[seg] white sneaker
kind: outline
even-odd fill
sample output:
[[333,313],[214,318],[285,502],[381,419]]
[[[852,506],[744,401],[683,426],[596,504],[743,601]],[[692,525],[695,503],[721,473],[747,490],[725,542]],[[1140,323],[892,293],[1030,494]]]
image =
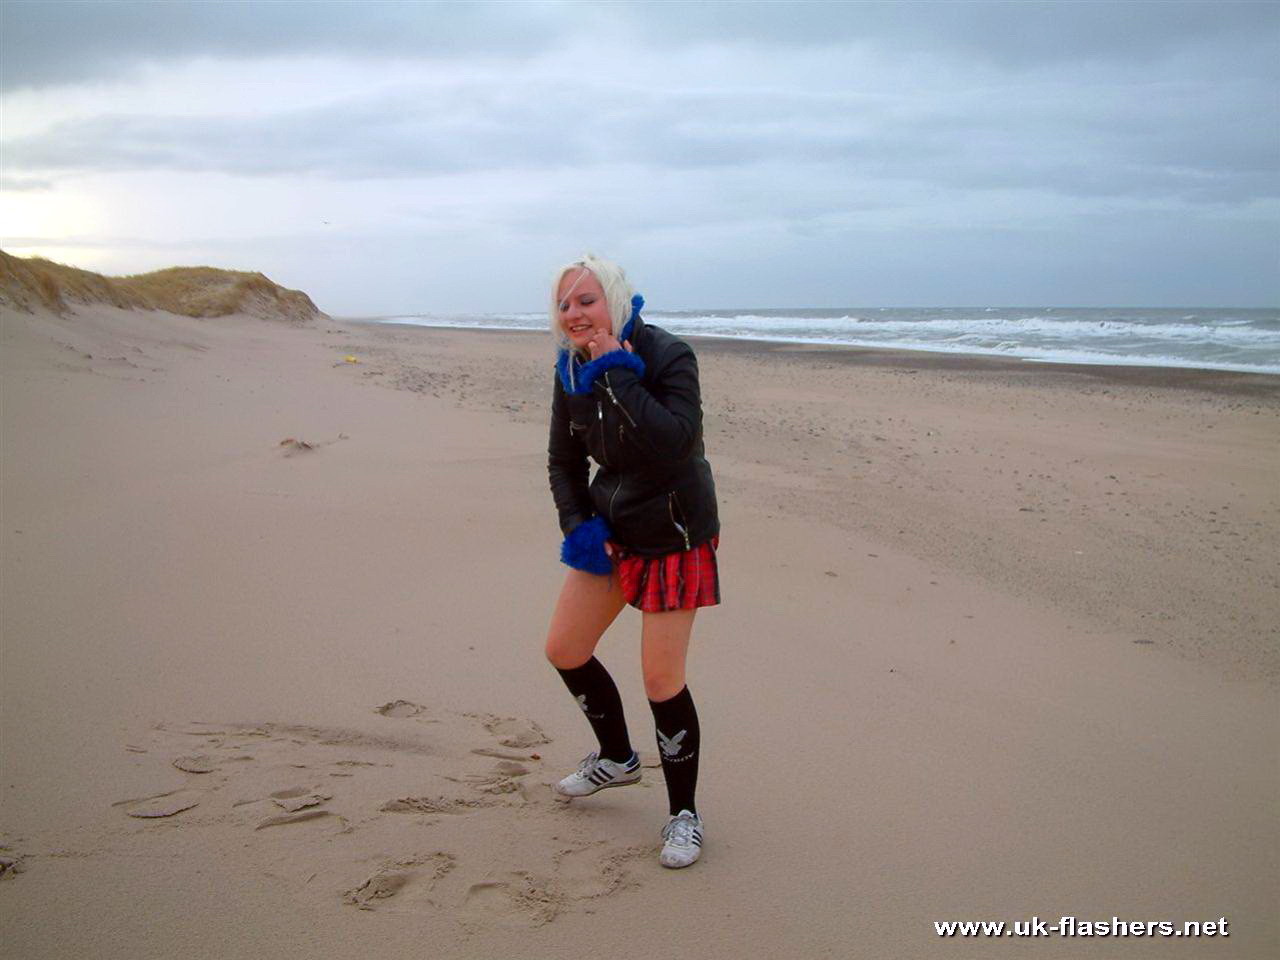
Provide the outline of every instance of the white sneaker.
[[693,864],[700,856],[703,834],[703,821],[699,816],[686,809],[671,817],[662,831],[662,836],[665,842],[660,855],[660,862],[664,867],[675,868],[682,868]]
[[556,787],[556,792],[568,797],[586,797],[604,788],[623,786],[638,782],[641,778],[641,764],[638,754],[634,752],[624,764],[601,758],[594,752],[588,755],[581,763],[578,770],[561,780]]

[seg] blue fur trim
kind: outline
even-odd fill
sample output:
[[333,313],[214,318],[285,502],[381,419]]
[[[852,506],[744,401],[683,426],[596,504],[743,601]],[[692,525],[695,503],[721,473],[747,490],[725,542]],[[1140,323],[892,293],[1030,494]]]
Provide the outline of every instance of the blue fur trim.
[[643,377],[645,368],[642,358],[623,349],[618,349],[609,352],[585,364],[578,365],[575,360],[574,385],[570,386],[567,366],[570,361],[569,351],[561,351],[557,361],[557,368],[564,391],[571,395],[586,395],[591,393],[595,380],[607,370],[620,367],[628,369],[635,373],[637,377]]
[[578,525],[565,537],[561,547],[561,561],[573,568],[596,574],[608,574],[612,572],[612,564],[604,548],[604,543],[612,535],[603,517],[596,516]]
[[632,310],[631,315],[624,327],[618,339],[620,343],[624,343],[630,339],[633,331],[636,320],[640,317],[640,314],[645,302],[643,297],[638,293],[633,295],[631,302]]
[[[561,383],[566,393],[573,395],[590,395],[596,378],[606,370],[618,367],[630,368],[638,377],[643,377],[645,367],[642,360],[636,355],[623,350],[611,351],[584,365],[566,349],[558,352],[556,367]],[[630,340],[636,322],[644,305],[644,298],[636,293],[631,299],[632,313],[619,338],[620,343]],[[571,385],[569,374],[569,363],[574,364],[574,377]]]

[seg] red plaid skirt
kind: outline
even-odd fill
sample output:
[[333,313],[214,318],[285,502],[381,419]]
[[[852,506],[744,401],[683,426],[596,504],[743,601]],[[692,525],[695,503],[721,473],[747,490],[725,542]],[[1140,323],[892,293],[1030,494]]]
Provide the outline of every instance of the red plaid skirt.
[[620,578],[623,595],[627,603],[645,612],[661,612],[710,606],[720,603],[720,594],[716,553],[720,537],[716,537],[687,551],[680,551],[660,556],[643,556],[629,552],[613,543],[613,561]]

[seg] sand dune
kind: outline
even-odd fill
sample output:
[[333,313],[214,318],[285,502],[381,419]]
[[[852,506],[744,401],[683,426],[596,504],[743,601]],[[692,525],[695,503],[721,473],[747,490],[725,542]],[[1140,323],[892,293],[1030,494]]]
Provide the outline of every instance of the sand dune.
[[262,318],[305,322],[325,317],[304,292],[282,288],[260,273],[202,267],[175,267],[138,275],[113,278],[39,258],[17,258],[0,250],[0,304],[28,313],[38,307],[64,315],[72,305],[106,305],[128,309],[154,309],[191,317],[217,317],[240,314]]

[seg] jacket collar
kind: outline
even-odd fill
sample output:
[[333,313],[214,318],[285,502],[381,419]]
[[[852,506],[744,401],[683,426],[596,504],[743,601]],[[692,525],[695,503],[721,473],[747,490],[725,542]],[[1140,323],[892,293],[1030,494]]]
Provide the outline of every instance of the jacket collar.
[[646,324],[640,312],[644,305],[643,297],[637,294],[632,299],[632,312],[631,317],[623,329],[623,335],[619,338],[619,342],[630,340],[633,347]]
[[[590,393],[593,382],[599,371],[617,364],[609,362],[601,363],[609,354],[586,363],[582,362],[572,351],[562,348],[558,352],[556,367],[563,388],[569,395],[581,395]],[[635,294],[631,301],[632,312],[618,339],[619,343],[630,341],[633,348],[645,325],[641,316],[644,300],[640,294]],[[619,354],[624,351],[612,351]]]

